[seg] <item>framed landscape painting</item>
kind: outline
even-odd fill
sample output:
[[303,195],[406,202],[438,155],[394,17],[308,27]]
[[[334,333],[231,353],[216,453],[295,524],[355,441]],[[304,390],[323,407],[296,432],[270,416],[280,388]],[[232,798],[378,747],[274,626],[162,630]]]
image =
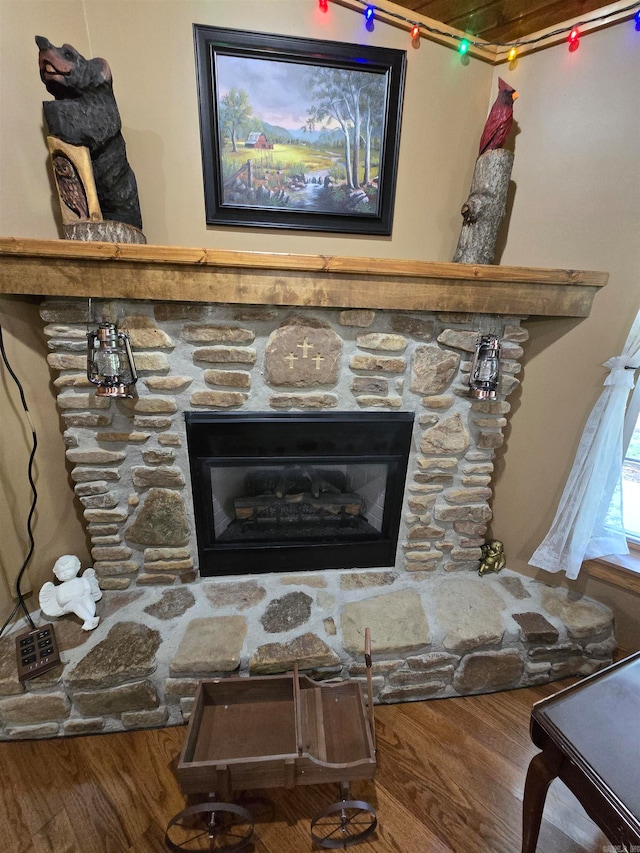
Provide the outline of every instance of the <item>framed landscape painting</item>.
[[404,51],[195,25],[194,30],[206,215],[206,223],[386,235],[391,234],[398,154],[406,57]]

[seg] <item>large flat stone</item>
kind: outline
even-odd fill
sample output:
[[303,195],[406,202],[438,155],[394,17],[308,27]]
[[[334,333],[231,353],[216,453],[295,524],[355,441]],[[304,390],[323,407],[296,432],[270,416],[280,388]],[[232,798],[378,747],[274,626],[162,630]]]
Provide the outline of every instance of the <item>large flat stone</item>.
[[79,662],[71,672],[65,675],[65,685],[71,689],[97,689],[120,684],[147,676],[153,672],[156,666],[155,656],[160,644],[160,633],[141,624],[130,622],[121,622],[115,624],[106,637],[91,650]]
[[410,387],[413,392],[428,395],[434,395],[441,394],[450,384],[456,372],[460,362],[460,356],[447,350],[443,350],[436,346],[418,346],[415,351],[413,359],[411,383]]
[[356,339],[357,346],[363,349],[397,352],[402,352],[406,349],[408,342],[406,337],[402,335],[376,332],[370,333],[361,333],[357,334]]
[[248,394],[232,391],[213,391],[196,391],[191,395],[190,400],[192,406],[212,408],[221,408],[225,409],[240,408],[248,399]]
[[250,673],[255,674],[265,674],[282,672],[293,669],[293,665],[297,662],[300,669],[305,670],[334,666],[340,663],[339,657],[333,652],[329,646],[313,633],[307,633],[287,643],[270,643],[258,647],[250,661]]
[[299,394],[290,393],[286,394],[274,394],[269,397],[269,407],[280,410],[293,408],[318,410],[322,409],[335,408],[338,404],[338,397],[333,394],[324,393],[308,394]]
[[271,333],[265,351],[264,367],[268,384],[275,386],[288,386],[296,388],[335,384],[338,378],[342,348],[342,340],[327,324],[316,319],[294,315],[286,318],[280,326]]
[[154,617],[163,621],[172,620],[182,615],[195,604],[195,599],[191,590],[185,587],[165,590],[159,600],[145,607],[144,611]]
[[472,653],[464,657],[454,676],[454,686],[458,692],[464,694],[503,689],[516,685],[524,672],[524,663],[517,651],[507,650]]
[[249,581],[204,583],[202,589],[213,607],[219,608],[226,607],[232,607],[236,610],[243,610],[259,603],[266,595],[266,590],[255,580],[247,580]]
[[153,376],[144,380],[144,384],[152,391],[169,391],[178,392],[183,390],[191,384],[193,380],[192,377],[181,375],[175,375],[171,376]]
[[307,622],[310,616],[313,599],[305,593],[300,591],[295,591],[273,600],[269,603],[261,619],[261,623],[266,633],[279,633],[291,630]]
[[370,326],[375,318],[375,311],[367,309],[342,310],[338,315],[338,321],[340,325],[345,326],[361,327],[365,328]]
[[389,571],[381,572],[371,572],[358,573],[352,572],[341,576],[340,582],[341,589],[346,590],[363,589],[371,587],[377,587],[391,585],[397,580],[397,575],[393,572]]
[[441,681],[430,681],[419,685],[395,687],[391,686],[383,688],[379,694],[379,700],[384,703],[395,703],[406,702],[414,700],[424,700],[443,692],[447,685]]
[[162,330],[151,320],[144,316],[128,315],[126,323],[127,330],[130,336],[132,347],[142,349],[166,349],[173,348],[174,342],[167,333]]
[[513,614],[513,618],[519,625],[526,641],[532,643],[544,643],[549,644],[557,642],[559,637],[559,632],[542,614],[535,612],[526,612]]
[[422,453],[439,456],[445,454],[462,453],[471,445],[471,436],[464,423],[460,414],[455,413],[428,430],[424,434],[420,446]]
[[433,319],[424,319],[392,312],[390,316],[390,326],[394,331],[409,335],[421,341],[429,341],[433,339],[435,331],[435,323]]
[[362,655],[364,651],[364,632],[367,627],[371,628],[374,653],[387,654],[418,650],[430,644],[431,636],[428,622],[418,593],[412,589],[373,596],[362,601],[346,603],[343,607],[340,619],[344,646],[351,654]]
[[254,341],[255,337],[255,333],[251,330],[227,325],[207,323],[191,324],[188,323],[183,326],[181,335],[186,340],[195,343],[209,342],[222,343],[250,343]]
[[131,473],[133,485],[137,488],[143,489],[149,487],[182,488],[185,484],[184,476],[180,468],[167,466],[160,466],[153,468],[138,466],[134,466]]
[[[528,592],[520,578],[513,576],[501,576],[499,580],[500,585],[506,589],[515,599],[520,600],[531,598],[531,594]],[[480,536],[484,535],[485,529],[483,525],[479,525],[476,533]],[[465,523],[459,523],[460,528]],[[466,532],[464,529],[458,532]],[[457,529],[459,527],[453,526]]]
[[16,724],[22,725],[62,720],[69,716],[71,707],[65,693],[59,693],[36,694],[32,693],[21,696],[14,696],[0,701],[0,719],[5,725]]
[[606,606],[584,597],[572,598],[568,590],[543,587],[540,594],[543,607],[547,610],[550,615],[558,617],[565,625],[569,636],[578,639],[597,635],[606,631],[610,631],[613,623],[613,612]]
[[4,733],[9,740],[30,740],[42,738],[42,739],[54,737],[59,733],[59,724],[57,723],[44,723],[33,725],[11,727],[7,726]]
[[195,350],[193,356],[195,361],[203,361],[209,363],[216,363],[247,364],[252,365],[255,363],[257,355],[255,350],[247,347],[217,346],[199,348]]
[[0,639],[0,696],[6,696],[20,694],[24,693],[24,685],[17,679],[16,658],[16,645],[14,636],[8,636]]
[[493,587],[487,584],[485,578],[474,577],[451,577],[434,583],[433,598],[437,620],[443,631],[443,647],[451,651],[467,651],[485,645],[496,645],[500,643],[505,629],[502,614],[505,605],[503,600]]
[[86,691],[80,691],[74,694],[74,704],[81,713],[90,717],[105,716],[133,711],[149,710],[157,707],[159,703],[157,694],[153,686],[148,681],[141,681],[104,690]]
[[240,616],[218,616],[194,619],[189,623],[175,655],[169,666],[170,674],[174,676],[191,675],[195,673],[205,674],[234,671],[239,666],[242,647],[247,631],[247,624],[245,618]]
[[179,546],[184,545],[188,542],[189,528],[184,502],[181,495],[171,490],[154,487],[150,489],[134,520],[125,531],[125,536],[130,542],[151,546]]

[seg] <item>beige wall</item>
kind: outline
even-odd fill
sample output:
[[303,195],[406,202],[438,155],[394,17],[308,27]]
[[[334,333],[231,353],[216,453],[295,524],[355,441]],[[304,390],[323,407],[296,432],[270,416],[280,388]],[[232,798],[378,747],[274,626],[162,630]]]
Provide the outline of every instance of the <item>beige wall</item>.
[[[59,236],[53,216],[54,207],[47,169],[47,152],[42,127],[42,87],[37,70],[37,49],[33,37],[69,27],[65,39],[82,50],[89,49],[81,2],[0,2],[0,156],[7,159],[8,166],[0,171],[0,234],[8,236],[21,234],[55,239]],[[0,318],[7,357],[22,384],[38,440],[33,476],[39,497],[33,521],[35,548],[22,588],[28,591],[32,581],[37,589],[45,579],[49,579],[52,564],[62,553],[77,553],[87,565],[88,549],[65,463],[64,446],[48,372],[42,369],[46,351],[36,300],[0,297]],[[29,551],[27,522],[32,496],[27,477],[32,441],[31,428],[23,410],[18,391],[4,366],[0,364],[0,506],[0,617],[3,621],[12,607],[6,579],[14,579]]]
[[[22,587],[23,592],[30,590],[30,579],[39,587],[44,577],[49,575],[54,560],[63,553],[76,553],[87,563],[88,553],[79,508],[74,500],[65,463],[64,448],[47,369],[43,369],[47,351],[36,306],[29,300],[0,298],[0,316],[6,353],[11,366],[24,388],[25,397],[38,442],[33,473],[37,497],[36,509],[32,522],[35,548]],[[0,601],[7,601],[6,578],[13,579],[27,557],[29,546],[27,522],[33,496],[28,479],[28,464],[33,442],[31,425],[25,414],[18,389],[3,365],[0,369],[0,433],[3,439],[0,444],[1,498],[3,506],[0,522]]]
[[[145,232],[151,243],[263,251],[450,260],[460,227],[459,207],[466,197],[481,129],[497,75],[491,67],[474,59],[464,66],[456,52],[425,40],[414,50],[406,32],[377,22],[373,33],[365,32],[361,15],[331,3],[327,16],[318,12],[316,0],[161,0],[0,0],[0,83],[4,117],[0,127],[0,151],[13,168],[0,170],[0,235],[51,238],[58,236],[43,137],[41,100],[49,98],[37,75],[36,33],[56,43],[70,42],[88,56],[103,56],[110,61],[130,159],[138,179]],[[516,397],[504,455],[497,462],[494,533],[506,542],[510,566],[525,571],[528,557],[548,528],[585,418],[598,394],[604,371],[598,365],[620,348],[638,301],[640,180],[638,169],[637,34],[628,22],[586,37],[574,55],[561,46],[521,59],[516,70],[498,69],[521,92],[515,111],[519,124],[514,173],[516,191],[502,263],[610,270],[611,284],[598,295],[590,320],[529,321],[531,339],[525,351],[525,391]],[[408,50],[408,63],[393,236],[375,238],[239,228],[205,227],[192,37],[192,22],[378,45]],[[38,395],[37,409],[42,413],[44,455],[63,453],[52,394]],[[65,531],[43,553],[37,571],[43,580],[57,552],[78,547],[80,527],[74,514],[75,531]],[[11,330],[19,352],[32,330]],[[36,310],[19,305],[31,325],[38,325]],[[17,480],[11,465],[0,472],[5,483]],[[40,517],[55,515],[54,506],[42,503]],[[14,300],[4,300],[0,314],[13,311]]]
[[[510,569],[536,574],[527,561],[550,527],[588,414],[599,395],[607,372],[601,363],[620,351],[640,303],[640,117],[637,82],[640,77],[640,57],[632,21],[584,37],[578,51],[570,54],[565,44],[522,59],[515,73],[507,75],[521,94],[515,106],[519,124],[513,178],[517,190],[502,262],[536,266],[577,267],[609,271],[610,282],[596,297],[590,317],[584,321],[558,320],[530,320],[526,325],[532,337],[526,346],[522,388],[516,397],[499,463],[494,502],[494,535],[504,540]],[[574,586],[616,607],[619,641],[628,648],[640,648],[640,600],[607,588],[605,584],[582,578]]]

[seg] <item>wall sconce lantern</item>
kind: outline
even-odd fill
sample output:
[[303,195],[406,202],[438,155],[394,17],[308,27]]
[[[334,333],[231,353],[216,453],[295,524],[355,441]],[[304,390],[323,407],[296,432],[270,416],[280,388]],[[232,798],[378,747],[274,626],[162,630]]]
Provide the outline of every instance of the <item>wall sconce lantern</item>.
[[87,333],[87,376],[90,382],[97,386],[96,397],[130,398],[136,396],[134,387],[138,377],[131,349],[129,335],[118,330],[115,323],[103,322],[98,325],[97,331]]
[[499,379],[500,361],[500,353],[501,347],[499,338],[491,334],[478,335],[469,378],[470,396],[476,399],[495,399]]

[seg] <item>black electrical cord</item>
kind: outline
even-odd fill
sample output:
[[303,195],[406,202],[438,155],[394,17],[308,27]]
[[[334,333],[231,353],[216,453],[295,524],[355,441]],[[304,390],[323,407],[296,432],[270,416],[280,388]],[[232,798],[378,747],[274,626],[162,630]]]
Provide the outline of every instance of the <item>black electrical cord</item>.
[[32,629],[36,627],[25,603],[24,596],[21,590],[21,581],[33,554],[35,543],[32,530],[32,522],[37,503],[37,491],[33,477],[33,466],[37,445],[37,438],[35,428],[32,421],[26,401],[23,388],[8,360],[5,350],[2,329],[0,324],[0,354],[7,370],[17,386],[23,407],[32,430],[32,448],[29,459],[28,468],[28,479],[32,493],[32,499],[31,506],[27,521],[27,531],[30,545],[28,553],[17,576],[16,583],[17,602],[12,612],[0,629],[1,637],[20,607]]

